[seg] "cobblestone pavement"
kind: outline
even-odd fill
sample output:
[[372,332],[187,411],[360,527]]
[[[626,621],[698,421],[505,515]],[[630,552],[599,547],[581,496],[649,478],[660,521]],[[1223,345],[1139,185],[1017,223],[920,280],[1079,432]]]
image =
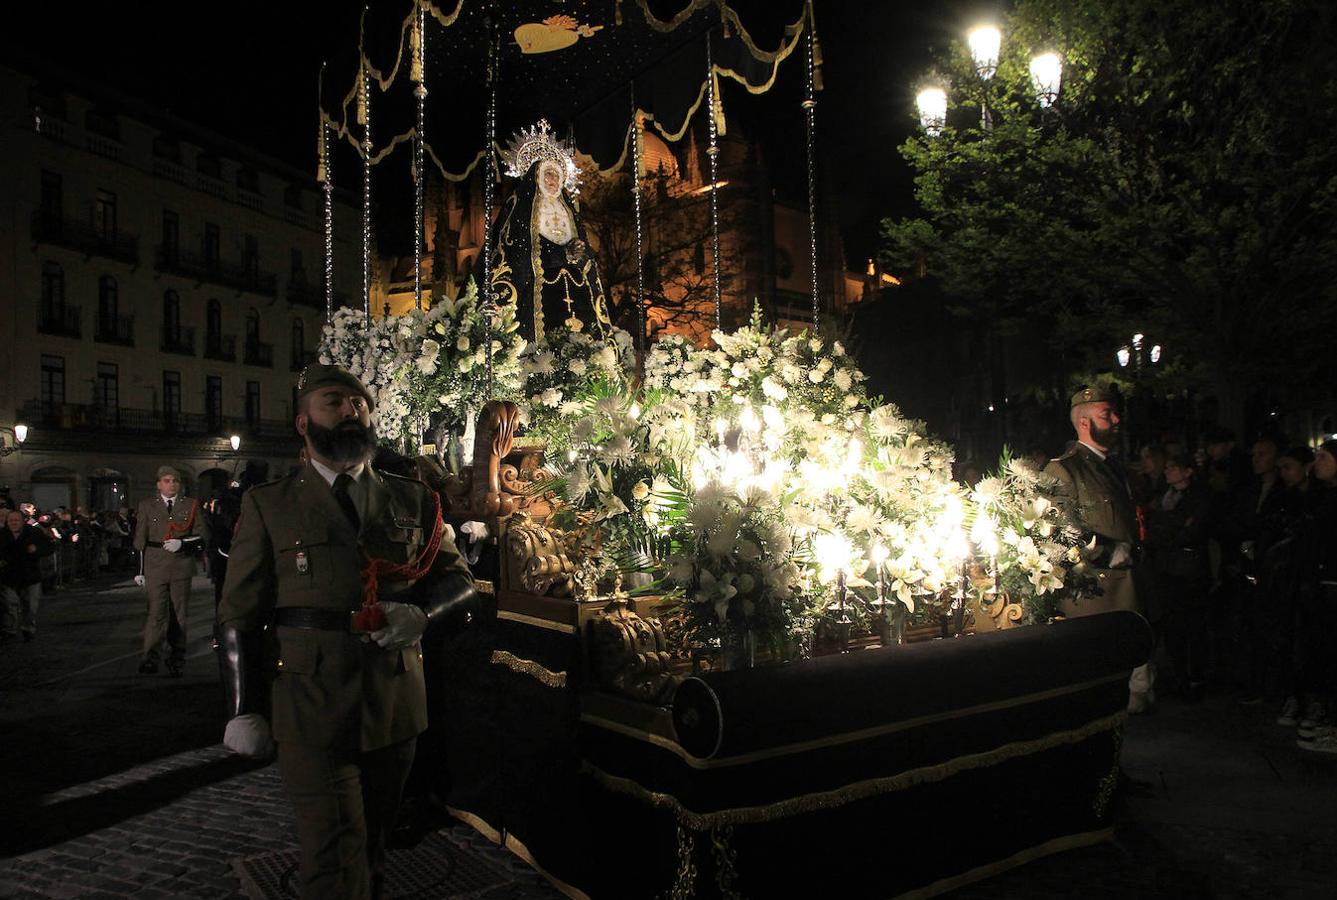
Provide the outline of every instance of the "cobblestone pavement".
[[[127,578],[104,577],[45,598],[37,641],[0,648],[0,898],[244,898],[233,864],[236,859],[292,847],[290,815],[274,769],[231,757],[218,744],[223,722],[214,661],[208,640],[212,593],[204,580],[197,580],[185,678],[136,674],[143,597]],[[959,898],[1202,898],[1213,897],[1324,898],[1337,896],[1337,764],[1305,757],[1294,745],[1294,732],[1271,724],[1277,710],[1267,706],[1240,707],[1226,691],[1194,706],[1164,700],[1154,714],[1129,720],[1124,743],[1124,770],[1146,787],[1123,800],[1114,842],[1050,856],[952,893]],[[455,845],[504,874],[504,882],[468,896],[499,900],[559,897],[517,859],[458,825],[448,835]]]

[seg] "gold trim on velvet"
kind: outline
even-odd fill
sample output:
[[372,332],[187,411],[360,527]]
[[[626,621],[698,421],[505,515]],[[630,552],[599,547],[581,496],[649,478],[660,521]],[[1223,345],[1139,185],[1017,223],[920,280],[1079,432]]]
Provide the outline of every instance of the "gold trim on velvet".
[[1002,860],[976,867],[966,872],[944,878],[927,886],[898,895],[894,900],[917,900],[938,895],[999,874],[1039,858],[1059,852],[1090,846],[1112,840],[1114,831],[1110,829],[1075,834],[1056,838],[1020,851]]
[[607,773],[586,760],[582,762],[582,772],[588,774],[607,789],[630,796],[656,807],[670,810],[680,822],[695,830],[702,831],[722,825],[750,824],[776,821],[794,815],[839,807],[851,802],[943,780],[957,773],[981,768],[1063,745],[1077,743],[1099,733],[1118,727],[1126,717],[1126,710],[1091,721],[1077,729],[1055,732],[1042,738],[1005,744],[992,750],[956,757],[944,762],[909,770],[893,775],[865,780],[830,790],[802,795],[760,806],[741,807],[700,814],[687,808],[673,795],[648,789],[633,780]]
[[531,867],[561,893],[573,900],[591,900],[586,893],[554,876],[541,866],[523,843],[508,833],[503,843],[500,834],[485,821],[476,815],[467,811],[447,806],[447,811],[453,816],[473,828],[491,842],[504,847]]
[[502,665],[520,674],[528,675],[548,687],[553,688],[562,688],[566,686],[567,672],[555,672],[532,660],[523,659],[503,650],[494,650],[490,660],[492,664]]
[[708,758],[694,756],[679,744],[652,733],[613,723],[595,716],[581,716],[582,720],[655,745],[672,752],[693,768],[701,770],[745,764],[761,760],[873,738],[920,726],[1014,707],[1082,691],[1108,683],[1126,681],[1126,676],[1120,674],[1080,683],[935,714],[927,715],[860,730],[728,757]]
[[552,630],[568,634],[574,634],[576,630],[575,626],[505,610],[499,610],[496,615],[500,619]]

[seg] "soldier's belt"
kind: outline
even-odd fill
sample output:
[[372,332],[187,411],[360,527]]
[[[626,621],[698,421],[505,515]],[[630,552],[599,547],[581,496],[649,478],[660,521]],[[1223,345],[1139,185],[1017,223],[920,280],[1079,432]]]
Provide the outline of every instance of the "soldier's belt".
[[347,611],[319,608],[297,607],[280,607],[275,610],[275,624],[279,626],[303,629],[326,630],[359,634],[367,632],[355,626],[352,618],[356,611]]

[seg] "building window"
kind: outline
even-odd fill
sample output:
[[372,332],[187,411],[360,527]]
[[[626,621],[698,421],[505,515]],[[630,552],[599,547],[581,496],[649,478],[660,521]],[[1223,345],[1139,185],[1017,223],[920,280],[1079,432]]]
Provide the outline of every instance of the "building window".
[[118,364],[98,361],[96,379],[94,387],[95,395],[95,402],[114,423],[119,405]]
[[202,174],[214,178],[221,179],[222,175],[222,168],[219,158],[211,154],[202,151],[197,155],[196,164],[197,171]]
[[49,227],[59,227],[63,219],[63,180],[61,175],[42,169],[41,176],[40,215],[43,224]]
[[179,256],[179,243],[180,239],[179,218],[176,212],[164,209],[162,219],[162,247],[164,260],[170,263],[176,262]]
[[94,206],[94,218],[93,227],[100,239],[105,242],[114,242],[117,234],[117,200],[114,192],[98,189]]
[[119,310],[119,293],[117,281],[114,277],[104,275],[99,278],[98,303],[98,314],[102,332],[112,334],[116,333],[116,322]]
[[261,407],[260,384],[256,381],[247,381],[246,386],[245,415],[248,425],[254,427],[259,424],[261,417]]
[[65,362],[63,357],[59,356],[43,354],[40,361],[40,401],[44,410],[50,410],[56,406],[65,402]]
[[179,372],[165,370],[163,374],[163,411],[165,423],[170,431],[176,429],[181,413],[181,384]]
[[56,262],[46,262],[43,266],[41,278],[41,316],[48,321],[58,321],[63,317],[65,309],[65,285],[63,268]]
[[295,317],[292,324],[291,346],[292,360],[291,367],[292,371],[300,371],[305,363],[304,336],[304,320]]
[[182,161],[182,154],[179,142],[175,139],[166,135],[160,134],[154,137],[152,145],[152,153],[156,157],[179,165]]
[[259,193],[259,182],[258,175],[255,170],[245,167],[241,167],[237,170],[236,177],[236,181],[237,187],[252,193]]
[[223,388],[221,376],[211,376],[206,376],[206,389],[205,398],[207,425],[209,431],[216,433],[221,432],[223,428]]
[[258,278],[259,270],[259,249],[257,237],[248,234],[244,236],[243,269],[248,280],[253,281]]
[[179,295],[173,290],[169,290],[164,293],[163,302],[163,341],[166,346],[174,347],[180,344],[181,328]]
[[306,275],[303,255],[300,249],[294,248],[291,251],[291,267],[290,278],[293,283],[306,284]]
[[206,223],[204,229],[203,247],[205,262],[210,268],[216,268],[220,258],[220,235],[219,226],[214,223]]
[[245,331],[245,338],[247,346],[253,346],[259,343],[260,335],[260,319],[258,311],[252,307],[248,312],[246,316]]
[[120,140],[119,123],[116,116],[99,110],[94,109],[87,111],[85,119],[85,127],[91,133],[115,140]]
[[303,209],[303,191],[301,185],[289,183],[285,188],[284,193],[284,202],[287,207],[297,210]]
[[210,299],[207,304],[206,311],[206,345],[215,351],[221,343],[222,332],[221,323],[221,303],[216,299]]

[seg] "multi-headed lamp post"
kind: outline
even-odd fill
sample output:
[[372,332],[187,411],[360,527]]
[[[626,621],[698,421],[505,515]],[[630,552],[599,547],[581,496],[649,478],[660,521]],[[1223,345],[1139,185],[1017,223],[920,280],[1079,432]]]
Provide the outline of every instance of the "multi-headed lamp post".
[[[987,83],[996,73],[1001,45],[1001,33],[996,26],[986,24],[976,27],[969,32],[967,39],[976,73],[982,81]],[[986,96],[981,103],[981,125],[985,130],[992,129],[992,115]]]

